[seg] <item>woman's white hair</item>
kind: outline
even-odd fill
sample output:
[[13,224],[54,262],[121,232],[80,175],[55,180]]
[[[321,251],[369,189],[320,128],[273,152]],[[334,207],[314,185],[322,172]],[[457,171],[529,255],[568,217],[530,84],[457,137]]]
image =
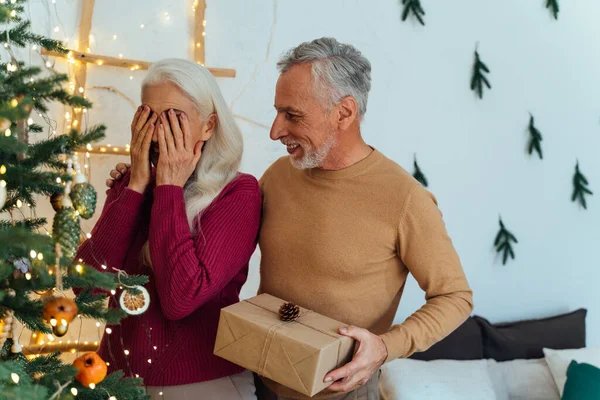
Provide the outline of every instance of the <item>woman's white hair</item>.
[[203,146],[201,158],[192,176],[185,187],[185,199],[188,222],[191,230],[195,232],[194,220],[215,198],[220,192],[238,173],[240,166],[243,150],[243,137],[226,103],[214,78],[208,69],[194,62],[184,59],[170,58],[153,63],[149,69],[142,83],[142,90],[148,86],[165,82],[169,82],[177,86],[188,97],[195,107],[202,121],[207,121],[210,114],[216,113],[217,123],[212,136]]

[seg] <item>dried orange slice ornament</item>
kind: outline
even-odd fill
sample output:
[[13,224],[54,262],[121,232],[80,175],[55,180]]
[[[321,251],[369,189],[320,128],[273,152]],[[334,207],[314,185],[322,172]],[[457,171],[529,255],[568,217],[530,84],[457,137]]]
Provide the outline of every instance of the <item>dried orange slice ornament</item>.
[[149,306],[150,300],[150,296],[147,290],[142,286],[135,286],[135,291],[131,289],[126,289],[121,293],[120,300],[120,305],[122,309],[126,312],[131,315],[137,315],[141,314],[147,310]]

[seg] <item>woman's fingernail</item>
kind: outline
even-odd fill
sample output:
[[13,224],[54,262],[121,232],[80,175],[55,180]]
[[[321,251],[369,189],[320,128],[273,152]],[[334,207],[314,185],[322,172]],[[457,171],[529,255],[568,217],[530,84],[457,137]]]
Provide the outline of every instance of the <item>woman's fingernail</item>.
[[180,118],[183,120],[187,119],[186,118],[185,114],[181,113],[183,114],[180,114]]
[[174,114],[175,114],[172,108],[171,110],[170,108],[169,113],[172,117]]
[[325,382],[331,382],[332,380],[332,378],[331,377],[327,377],[325,380]]
[[347,329],[346,328],[342,328],[341,331],[341,333],[345,333],[343,334],[347,333]]

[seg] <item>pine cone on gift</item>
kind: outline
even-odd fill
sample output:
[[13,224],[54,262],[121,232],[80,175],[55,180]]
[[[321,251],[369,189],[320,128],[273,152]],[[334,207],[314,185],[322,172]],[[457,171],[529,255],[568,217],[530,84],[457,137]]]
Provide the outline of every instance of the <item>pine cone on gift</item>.
[[79,218],[72,207],[64,207],[56,213],[53,222],[53,231],[52,235],[55,242],[61,245],[65,257],[73,258],[78,248],[78,244],[80,232],[80,225]]
[[300,313],[300,308],[296,305],[290,302],[286,302],[280,307],[279,312],[280,319],[283,321],[293,321],[297,319]]
[[82,218],[87,219],[91,218],[95,212],[97,196],[96,192],[93,186],[86,182],[75,184],[72,188],[69,195],[73,203],[74,208],[79,212]]

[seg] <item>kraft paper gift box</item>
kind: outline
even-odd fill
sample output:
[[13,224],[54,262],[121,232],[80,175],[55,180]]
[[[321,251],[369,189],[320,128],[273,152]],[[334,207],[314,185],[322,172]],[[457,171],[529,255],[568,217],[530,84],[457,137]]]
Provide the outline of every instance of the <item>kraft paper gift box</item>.
[[337,334],[339,329],[348,325],[300,307],[300,316],[294,321],[285,322],[280,320],[278,312],[280,307],[285,301],[268,294],[262,294],[221,309],[214,354],[305,395],[312,397],[332,384],[323,382],[325,375],[331,371],[351,361],[354,350],[354,339]]

